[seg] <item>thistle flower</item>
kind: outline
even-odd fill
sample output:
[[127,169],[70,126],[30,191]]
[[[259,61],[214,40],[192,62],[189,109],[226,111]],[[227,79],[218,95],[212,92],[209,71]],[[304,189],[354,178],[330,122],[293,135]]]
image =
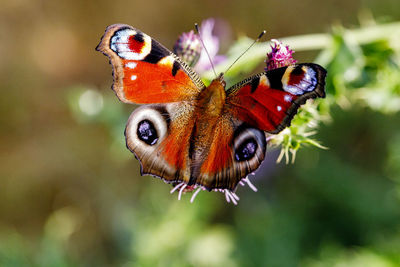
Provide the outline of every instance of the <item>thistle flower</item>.
[[271,43],[271,47],[272,51],[269,53],[267,53],[267,59],[265,60],[267,67],[266,65],[265,71],[270,70],[294,64],[297,62],[293,57],[293,55],[291,55],[295,52],[288,47],[290,46],[285,45],[281,42],[275,39],[272,39],[273,45]]
[[177,55],[191,67],[193,67],[198,61],[199,60],[202,49],[202,45],[199,36],[195,34],[193,30],[191,30],[191,31],[187,33],[183,33],[178,39],[173,48],[174,53]]

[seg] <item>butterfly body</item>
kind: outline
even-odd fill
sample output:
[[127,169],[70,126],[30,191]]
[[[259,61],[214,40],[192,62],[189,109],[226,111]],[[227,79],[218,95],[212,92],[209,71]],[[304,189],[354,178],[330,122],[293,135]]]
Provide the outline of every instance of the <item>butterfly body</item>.
[[301,64],[277,69],[255,75],[227,89],[222,74],[211,82],[210,86],[205,86],[196,73],[174,54],[146,34],[128,25],[116,24],[108,27],[97,49],[109,57],[113,68],[114,83],[113,89],[120,100],[127,103],[144,104],[133,112],[129,118],[125,132],[127,146],[141,162],[141,172],[159,177],[168,183],[181,184],[185,187],[198,187],[209,190],[227,190],[233,192],[241,180],[258,168],[266,153],[266,133],[277,133],[289,125],[298,108],[310,98],[325,97],[324,82],[326,71],[317,64]]

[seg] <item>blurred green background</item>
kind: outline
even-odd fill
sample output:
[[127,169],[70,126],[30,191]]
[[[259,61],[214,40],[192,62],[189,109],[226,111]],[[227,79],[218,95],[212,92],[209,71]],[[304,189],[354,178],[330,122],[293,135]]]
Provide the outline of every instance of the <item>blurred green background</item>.
[[[261,1],[154,1],[2,0],[0,4],[0,151],[0,266],[400,266],[400,107],[399,36],[400,4],[398,0]],[[329,36],[329,43],[318,47],[298,49],[295,56],[300,62],[318,62],[328,69],[326,105],[331,119],[321,124],[314,138],[330,149],[324,150],[314,147],[300,148],[294,164],[275,163],[280,150],[268,148],[267,159],[252,180],[259,190],[256,194],[247,187],[239,187],[237,193],[241,198],[238,206],[226,203],[223,194],[202,192],[193,204],[189,203],[190,194],[184,195],[181,201],[169,193],[170,187],[159,180],[139,175],[139,163],[125,147],[123,134],[126,120],[134,107],[120,103],[111,90],[111,67],[105,57],[94,50],[107,26],[114,23],[126,23],[143,30],[171,49],[180,33],[193,29],[193,24],[209,17],[222,19],[231,29],[222,45],[222,54],[242,35],[256,37],[263,28],[267,30],[267,39],[301,35],[319,33]],[[388,22],[395,28],[385,28]],[[312,36],[306,40],[313,44]]]

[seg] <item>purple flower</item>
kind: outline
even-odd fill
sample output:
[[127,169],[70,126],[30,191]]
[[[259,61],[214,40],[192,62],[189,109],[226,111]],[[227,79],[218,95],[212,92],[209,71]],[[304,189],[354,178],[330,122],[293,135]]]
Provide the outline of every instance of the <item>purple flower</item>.
[[[210,18],[201,22],[200,29],[200,35],[206,47],[212,61],[215,66],[226,60],[226,56],[221,55],[217,55],[220,45],[220,41],[219,37],[213,34],[213,31],[216,23],[216,19]],[[200,58],[198,62],[195,67],[195,70],[200,73],[211,69],[211,64],[204,48],[201,53]]]
[[173,48],[174,53],[177,55],[190,66],[193,67],[198,61],[200,57],[201,52],[203,49],[199,36],[195,34],[193,30],[191,30],[191,31],[187,33],[183,33],[178,39]]
[[271,43],[271,47],[272,51],[269,53],[267,53],[266,66],[265,71],[270,70],[295,64],[297,61],[293,58],[292,54],[295,52],[289,48],[289,46],[282,45],[284,44],[276,39],[272,39],[273,45]]

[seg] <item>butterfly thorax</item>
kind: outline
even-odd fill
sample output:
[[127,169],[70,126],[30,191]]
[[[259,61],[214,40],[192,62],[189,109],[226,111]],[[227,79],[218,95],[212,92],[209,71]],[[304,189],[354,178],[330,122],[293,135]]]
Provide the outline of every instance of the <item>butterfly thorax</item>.
[[[197,100],[195,112],[196,116],[195,127],[196,129],[194,135],[197,139],[203,139],[202,136],[212,136],[213,128],[212,126],[216,124],[222,113],[225,105],[225,100],[226,96],[225,89],[225,83],[221,80],[217,78],[207,87],[200,93]],[[205,144],[207,140],[198,140]]]
[[218,78],[213,80],[210,85],[203,90],[199,95],[197,101],[197,108],[202,114],[213,117],[220,116],[225,103],[226,94],[225,91],[225,82]]

